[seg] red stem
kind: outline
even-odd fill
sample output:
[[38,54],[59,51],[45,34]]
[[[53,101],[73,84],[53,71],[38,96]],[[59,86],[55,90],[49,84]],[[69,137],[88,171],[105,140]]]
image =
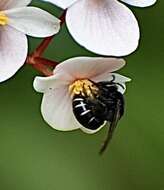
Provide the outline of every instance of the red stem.
[[38,63],[36,64],[31,65],[34,67],[32,68],[34,68],[38,71],[39,71],[45,75],[45,76],[49,76],[53,75],[52,69],[51,71],[46,65],[45,65]]
[[46,49],[53,39],[54,35],[49,37],[48,37],[44,39],[43,40],[36,49],[33,53],[32,56],[37,57],[41,57]]
[[52,68],[54,69],[58,63],[54,61],[48,60],[44,58],[38,57],[28,56],[28,59],[27,57],[26,63],[32,65],[33,67],[34,68],[46,76],[49,76],[53,74],[52,69]]
[[59,63],[58,62],[49,60],[45,58],[37,57],[32,58],[34,59],[35,64],[39,63],[45,65],[55,68],[53,67],[57,67],[55,66]]

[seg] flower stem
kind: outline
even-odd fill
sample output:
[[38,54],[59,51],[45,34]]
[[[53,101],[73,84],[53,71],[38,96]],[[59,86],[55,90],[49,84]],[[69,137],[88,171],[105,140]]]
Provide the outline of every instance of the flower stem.
[[46,49],[47,49],[48,45],[50,44],[53,39],[54,35],[49,37],[48,37],[44,39],[43,40],[36,49],[33,53],[32,56],[35,57],[41,57]]
[[35,70],[39,71],[46,76],[50,76],[53,75],[52,69],[51,71],[50,68],[49,68],[45,65],[38,63],[33,65],[32,65],[34,69],[37,69]]
[[52,71],[58,63],[57,62],[48,60],[44,58],[38,57],[28,56],[28,59],[27,57],[26,63],[32,65],[34,69],[40,72],[46,76],[48,76],[53,75],[53,71]]
[[38,63],[49,66],[55,68],[53,67],[57,67],[55,66],[59,63],[58,62],[49,60],[45,58],[39,57],[34,57],[34,60],[35,64]]

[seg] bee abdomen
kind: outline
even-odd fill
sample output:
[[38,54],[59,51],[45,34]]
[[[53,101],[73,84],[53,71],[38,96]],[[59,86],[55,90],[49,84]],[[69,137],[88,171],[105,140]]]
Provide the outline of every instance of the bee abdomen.
[[104,120],[99,118],[94,115],[91,109],[84,98],[82,97],[77,97],[79,96],[75,97],[74,96],[73,103],[73,111],[76,118],[80,124],[89,129],[94,130],[98,128],[104,124]]

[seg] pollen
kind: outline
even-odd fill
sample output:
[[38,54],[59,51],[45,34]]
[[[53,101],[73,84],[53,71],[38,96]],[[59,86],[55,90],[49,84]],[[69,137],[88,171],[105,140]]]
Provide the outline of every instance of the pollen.
[[2,12],[0,12],[0,25],[4,26],[4,25],[8,24],[8,22],[9,18]]
[[98,92],[98,89],[95,84],[91,81],[87,79],[80,79],[82,80],[77,80],[72,83],[69,87],[69,92],[71,95],[72,98],[75,95],[80,95],[80,94],[85,97],[89,97],[94,98],[96,94],[97,96]]

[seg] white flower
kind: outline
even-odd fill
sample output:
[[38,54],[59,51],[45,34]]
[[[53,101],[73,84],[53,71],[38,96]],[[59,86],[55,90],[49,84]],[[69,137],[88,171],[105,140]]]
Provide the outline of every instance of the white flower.
[[[138,45],[139,35],[139,29],[137,21],[133,14],[125,5],[121,3],[117,0],[47,0],[50,2],[64,9],[68,8],[66,16],[66,23],[69,31],[75,40],[76,41],[87,49],[98,54],[105,55],[121,56],[129,54],[135,50]],[[132,5],[141,7],[148,6],[152,5],[157,0],[121,0],[124,2]]]
[[28,47],[27,42],[27,38],[25,34],[35,37],[46,37],[55,34],[59,31],[60,23],[58,19],[47,12],[35,7],[26,7],[32,0],[1,0],[0,3],[0,48],[1,46],[0,53],[0,82],[6,80],[15,74],[18,69],[23,65],[26,59]]
[[[102,81],[112,81],[117,83],[118,91],[123,94],[125,91],[125,82],[130,81],[130,79],[121,75],[114,73],[110,73],[119,69],[125,65],[124,59],[106,58],[76,57],[76,58],[72,58],[65,61],[61,63],[56,67],[54,71],[54,75],[47,77],[36,77],[34,81],[34,86],[35,90],[44,94],[41,107],[41,111],[44,119],[50,126],[58,130],[64,131],[68,131],[81,128],[85,132],[90,133],[94,133],[98,131],[101,127],[96,130],[91,130],[87,129],[78,122],[73,113],[72,103],[73,97],[73,93],[78,93],[79,89],[85,89],[89,87],[91,80],[95,83]],[[90,86],[89,89],[94,87]]]

